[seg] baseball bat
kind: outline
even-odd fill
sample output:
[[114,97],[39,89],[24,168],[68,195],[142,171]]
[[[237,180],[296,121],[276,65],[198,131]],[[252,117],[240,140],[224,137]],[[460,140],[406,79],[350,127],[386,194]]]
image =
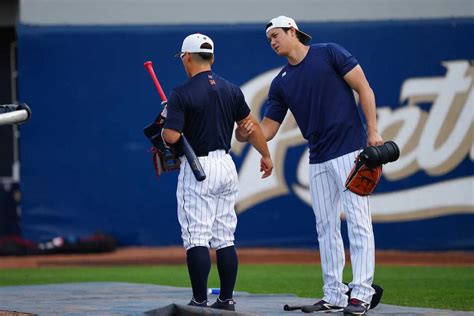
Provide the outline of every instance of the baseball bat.
[[[188,162],[197,181],[202,181],[206,179],[206,175],[200,162],[191,146],[184,135],[185,134],[181,134],[182,143],[183,149],[184,154]],[[154,71],[153,66],[151,61],[147,61],[143,64],[149,73],[157,89],[162,101],[167,101],[166,96],[162,88]]]
[[302,306],[291,306],[287,304],[285,304],[283,308],[285,310],[283,311],[288,311],[301,310],[302,308]]
[[23,103],[19,105],[15,104],[10,104],[0,105],[0,125],[18,124],[26,121],[30,118],[31,114],[31,109],[25,104]]

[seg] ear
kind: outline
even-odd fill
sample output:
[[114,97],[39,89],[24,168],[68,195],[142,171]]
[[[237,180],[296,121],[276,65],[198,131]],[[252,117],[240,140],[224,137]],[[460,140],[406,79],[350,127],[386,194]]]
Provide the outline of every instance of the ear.
[[187,53],[183,56],[183,60],[182,58],[183,62],[185,62],[185,64],[188,60],[190,54],[188,53]]
[[293,37],[297,37],[296,30],[294,27],[290,27],[290,30]]
[[187,53],[186,53],[181,60],[183,63],[184,64],[186,64],[188,61],[189,55],[191,54]]

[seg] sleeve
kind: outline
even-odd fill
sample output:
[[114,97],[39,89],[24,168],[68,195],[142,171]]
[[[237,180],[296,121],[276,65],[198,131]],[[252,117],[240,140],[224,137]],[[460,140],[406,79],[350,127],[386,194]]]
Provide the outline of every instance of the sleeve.
[[288,110],[288,105],[284,102],[281,91],[278,86],[274,80],[271,85],[266,103],[264,104],[265,114],[264,116],[277,122],[282,123],[285,117]]
[[237,97],[237,103],[235,109],[234,121],[237,122],[247,117],[250,113],[251,112],[249,107],[245,100],[243,93],[240,88],[237,87],[236,91]]
[[339,74],[343,77],[351,70],[358,65],[358,62],[354,56],[344,48],[337,44],[332,43],[328,45],[330,59],[333,65]]
[[169,96],[167,108],[168,108],[167,116],[165,121],[164,128],[168,129],[172,129],[176,131],[181,133],[183,131],[185,119],[184,110],[184,106],[182,103],[178,93],[174,89]]

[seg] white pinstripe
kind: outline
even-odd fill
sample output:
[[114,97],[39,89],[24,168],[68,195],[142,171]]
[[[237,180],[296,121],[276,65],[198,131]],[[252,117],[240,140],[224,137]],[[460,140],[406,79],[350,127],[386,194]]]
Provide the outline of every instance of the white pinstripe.
[[369,303],[374,292],[371,286],[373,279],[375,263],[375,249],[368,197],[362,197],[346,190],[344,186],[347,176],[351,170],[358,152],[356,151],[319,164],[310,164],[309,172],[313,211],[315,215],[321,259],[324,285],[323,287],[324,295],[323,299],[334,306],[346,306],[348,299],[345,294],[348,289],[342,282],[342,274],[345,263],[344,247],[340,228],[341,224],[340,217],[341,210],[345,211],[347,220],[350,245],[350,251],[353,274],[353,280],[349,285],[352,289],[351,298],[355,298]]
[[198,157],[207,177],[202,183],[196,180],[186,159],[182,157],[177,189],[178,212],[178,219],[181,226],[181,234],[185,250],[197,246],[202,246],[220,249],[234,244],[234,234],[237,223],[237,218],[234,207],[238,188],[238,178],[235,165],[230,155],[223,150],[215,150],[205,157]]

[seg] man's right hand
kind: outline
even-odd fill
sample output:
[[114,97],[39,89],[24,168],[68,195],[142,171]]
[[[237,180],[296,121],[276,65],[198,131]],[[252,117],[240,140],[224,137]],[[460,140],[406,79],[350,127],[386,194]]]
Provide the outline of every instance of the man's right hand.
[[240,142],[246,142],[254,130],[254,124],[251,119],[247,119],[244,123],[240,125],[236,128],[235,133],[236,139]]
[[263,172],[262,177],[262,179],[267,177],[271,175],[272,174],[273,166],[272,159],[269,157],[262,157],[260,161],[260,171]]
[[163,101],[162,100],[161,105],[163,108],[163,109],[160,115],[165,119],[167,118],[167,101]]

